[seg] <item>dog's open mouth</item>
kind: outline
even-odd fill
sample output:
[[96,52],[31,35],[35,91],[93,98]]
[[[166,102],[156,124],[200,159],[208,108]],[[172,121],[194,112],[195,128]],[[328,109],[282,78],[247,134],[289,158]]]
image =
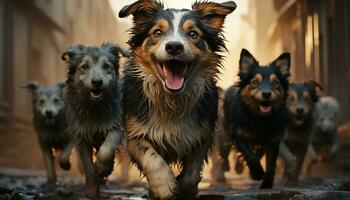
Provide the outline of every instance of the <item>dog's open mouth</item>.
[[303,115],[295,115],[294,117],[294,121],[296,125],[301,125],[303,122]]
[[102,90],[100,89],[92,89],[90,92],[90,96],[92,100],[98,100],[102,98],[103,94]]
[[191,71],[191,64],[176,60],[168,60],[170,61],[162,62],[155,62],[155,65],[158,72],[161,77],[165,83],[165,85],[166,89],[173,93],[181,91],[184,88],[186,79],[187,79]]
[[261,102],[259,108],[261,113],[263,114],[267,114],[271,113],[272,109],[272,107],[271,102],[265,101],[266,102]]

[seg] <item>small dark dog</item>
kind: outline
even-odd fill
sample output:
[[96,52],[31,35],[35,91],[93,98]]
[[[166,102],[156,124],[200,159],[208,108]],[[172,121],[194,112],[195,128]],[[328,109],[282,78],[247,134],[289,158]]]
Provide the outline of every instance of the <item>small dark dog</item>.
[[[191,10],[164,9],[162,4],[155,0],[140,0],[124,7],[119,13],[120,17],[134,16],[134,25],[129,43],[132,50],[132,55],[124,72],[123,83],[123,111],[127,136],[128,149],[132,160],[148,180],[151,195],[156,199],[195,199],[198,191],[198,185],[201,179],[201,172],[213,140],[213,135],[217,114],[217,103],[216,78],[221,59],[220,52],[225,49],[224,40],[221,33],[225,17],[236,9],[235,2],[216,3],[204,1],[194,3]],[[176,177],[169,164],[180,163],[181,174]]]
[[33,125],[38,137],[39,144],[44,157],[45,164],[47,172],[47,186],[49,190],[55,188],[57,178],[55,170],[53,150],[60,152],[59,159],[59,163],[62,169],[69,170],[71,166],[69,159],[73,145],[71,142],[71,135],[66,131],[67,123],[65,113],[65,107],[63,93],[64,82],[60,82],[53,86],[43,86],[36,82],[31,82],[24,87],[32,94],[33,114]]
[[283,139],[280,146],[280,154],[284,160],[285,168],[284,172],[287,179],[287,184],[295,184],[297,181],[301,171],[305,156],[306,155],[313,127],[313,114],[315,105],[319,98],[317,91],[323,89],[320,85],[314,81],[310,81],[303,83],[295,83],[291,84],[288,91],[287,102],[287,122],[286,131]]
[[[68,128],[74,135],[86,178],[87,188],[86,192],[88,197],[97,198],[99,195],[99,181],[100,177],[105,177],[112,173],[116,148],[122,138],[122,133],[120,125],[121,115],[120,103],[119,78],[118,72],[119,68],[119,54],[127,55],[127,53],[118,46],[106,43],[101,45],[101,47],[86,47],[82,45],[78,45],[70,48],[65,51],[62,56],[63,60],[67,61],[69,69],[68,72],[66,102],[67,106]],[[93,164],[93,148],[97,150],[96,160]]]
[[308,171],[310,171],[313,164],[319,160],[318,157],[322,161],[331,162],[335,157],[338,151],[340,143],[339,136],[337,129],[338,128],[340,111],[338,101],[334,98],[329,96],[327,97],[322,97],[316,105],[314,115],[315,125],[311,140],[311,144],[309,150],[310,155],[311,153],[312,161],[308,167]]
[[[238,150],[242,153],[249,167],[252,178],[256,180],[260,180],[264,179],[261,188],[271,188],[273,185],[277,158],[279,150],[279,146],[285,129],[286,107],[285,106],[287,91],[289,83],[288,81],[290,64],[290,53],[284,53],[268,66],[260,66],[256,60],[247,50],[243,49],[241,53],[239,64],[239,74],[240,80],[238,87],[232,86],[226,91],[224,103],[224,109],[225,117],[224,126],[226,131],[231,134]],[[266,152],[266,175],[261,165],[260,159]]]

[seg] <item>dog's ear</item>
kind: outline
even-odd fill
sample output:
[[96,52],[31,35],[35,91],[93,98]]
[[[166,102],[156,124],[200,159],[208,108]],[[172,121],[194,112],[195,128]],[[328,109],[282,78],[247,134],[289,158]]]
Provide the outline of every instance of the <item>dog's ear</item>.
[[137,25],[141,22],[146,21],[153,17],[156,12],[163,9],[163,4],[156,0],[139,0],[129,5],[124,6],[120,11],[119,13],[119,17],[122,18],[127,17],[132,14],[134,17],[134,21]]
[[27,91],[33,94],[35,94],[36,90],[39,88],[40,84],[36,81],[32,81],[27,84],[21,87],[22,88],[26,89]]
[[258,63],[254,57],[248,50],[244,49],[243,48],[240,55],[239,66],[239,72],[240,74],[244,74],[250,72],[250,71],[255,64],[259,64]]
[[119,46],[111,43],[104,43],[103,45],[102,43],[102,48],[106,50],[110,53],[114,55],[112,62],[115,68],[116,73],[119,74],[119,70],[120,64],[119,62],[121,57],[126,57],[126,58],[130,57],[130,52],[126,50],[125,50]]
[[226,16],[231,13],[235,10],[237,6],[235,2],[231,1],[224,2],[222,3],[208,2],[206,1],[202,2],[196,1],[192,6],[192,10],[197,10],[201,19],[208,25],[213,28],[220,30],[222,29],[224,21]]
[[290,75],[290,71],[291,57],[290,53],[283,53],[274,61],[273,61],[272,65],[276,66],[281,72],[283,76],[284,75],[287,79]]
[[75,56],[81,53],[82,51],[82,50],[86,47],[80,44],[75,46],[70,47],[62,54],[61,58],[63,61],[67,61],[67,62]]
[[310,81],[306,81],[305,80],[304,85],[310,88],[311,90],[311,94],[314,101],[317,102],[322,93],[323,89],[323,87],[317,82],[313,80],[308,80]]

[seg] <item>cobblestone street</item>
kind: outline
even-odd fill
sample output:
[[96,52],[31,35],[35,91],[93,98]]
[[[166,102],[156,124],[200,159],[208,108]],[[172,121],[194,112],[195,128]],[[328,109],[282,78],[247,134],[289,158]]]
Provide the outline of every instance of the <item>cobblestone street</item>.
[[[275,199],[282,200],[286,199],[297,200],[330,200],[334,199],[339,200],[345,199],[350,199],[350,181],[339,179],[311,179],[303,180],[299,187],[286,188],[281,185],[278,180],[275,189],[267,190],[257,190],[258,184],[245,178],[228,179],[229,184],[207,187],[211,184],[205,180],[201,183],[200,200],[227,200],[231,199],[238,200],[242,199],[263,200]],[[0,172],[0,200],[15,199],[25,200],[44,199],[53,199],[57,200],[70,199],[84,199],[81,192],[84,186],[82,176],[73,176],[63,175],[59,177],[59,185],[57,190],[50,191],[44,188],[44,184],[46,179],[43,171],[36,171],[36,172],[24,170],[2,169]],[[145,184],[121,184],[112,181],[106,186],[102,186],[101,193],[101,199],[116,200],[138,200],[147,199],[147,192]],[[4,172],[10,174],[4,176]]]

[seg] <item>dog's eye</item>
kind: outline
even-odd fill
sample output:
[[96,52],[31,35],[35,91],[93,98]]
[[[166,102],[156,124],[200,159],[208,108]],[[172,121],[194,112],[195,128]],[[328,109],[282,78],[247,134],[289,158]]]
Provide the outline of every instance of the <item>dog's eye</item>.
[[81,69],[86,70],[90,67],[86,64],[85,64],[81,66]]
[[272,86],[274,87],[278,87],[279,85],[279,81],[275,80],[272,81]]
[[155,30],[153,33],[154,37],[158,38],[159,37],[163,35],[163,32],[159,29]]
[[59,102],[59,99],[55,98],[54,100],[53,98],[53,102],[56,104],[60,103]]
[[197,32],[193,30],[189,32],[188,31],[188,36],[192,38],[192,39],[196,39],[198,36],[198,32]]
[[251,81],[251,83],[254,87],[258,86],[258,81],[254,79],[254,80]]
[[104,64],[103,67],[104,70],[109,70],[111,68],[110,65],[106,64]]
[[39,99],[39,104],[42,105],[46,102],[42,99],[40,101]]
[[288,99],[290,101],[295,101],[295,97],[293,96],[289,96]]

